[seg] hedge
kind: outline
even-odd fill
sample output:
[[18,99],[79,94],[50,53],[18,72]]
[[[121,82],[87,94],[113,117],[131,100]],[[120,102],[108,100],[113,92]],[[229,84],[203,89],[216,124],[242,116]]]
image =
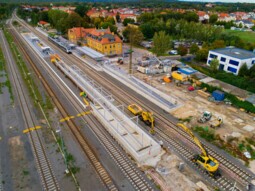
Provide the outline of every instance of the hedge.
[[220,88],[206,84],[207,83],[203,83],[202,82],[201,87],[204,88],[206,87],[208,92],[212,93],[213,91],[218,90],[223,91],[225,94],[225,98],[227,98],[230,102],[231,100],[232,105],[238,108],[242,108],[246,110],[248,112],[255,113],[255,106],[251,103],[247,101],[243,101],[238,99],[235,95],[225,92]]

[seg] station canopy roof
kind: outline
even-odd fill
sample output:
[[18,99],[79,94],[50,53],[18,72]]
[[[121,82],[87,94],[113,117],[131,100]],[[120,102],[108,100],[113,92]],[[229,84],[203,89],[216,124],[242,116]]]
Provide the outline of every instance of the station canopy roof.
[[105,55],[102,54],[88,47],[84,46],[82,47],[77,47],[78,50],[92,58],[96,60],[104,57]]

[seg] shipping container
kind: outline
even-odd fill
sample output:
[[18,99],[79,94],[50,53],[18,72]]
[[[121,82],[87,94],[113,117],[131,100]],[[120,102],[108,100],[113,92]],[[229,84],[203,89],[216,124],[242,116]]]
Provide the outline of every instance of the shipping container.
[[224,92],[218,90],[214,90],[216,91],[213,91],[212,95],[215,100],[218,101],[223,101],[225,97],[225,96]]

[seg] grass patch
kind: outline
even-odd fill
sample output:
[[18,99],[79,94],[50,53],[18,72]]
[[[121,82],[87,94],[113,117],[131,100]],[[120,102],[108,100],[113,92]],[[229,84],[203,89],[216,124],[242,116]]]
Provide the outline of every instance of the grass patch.
[[29,175],[29,171],[25,170],[23,170],[23,175],[26,175],[24,176]]
[[247,43],[255,43],[255,33],[250,31],[238,31],[227,29],[225,31],[228,35],[232,35],[240,37],[240,39],[246,42]]
[[183,123],[186,122],[188,122],[188,124],[191,120],[193,116],[190,116],[186,118],[179,118],[178,120]]
[[215,134],[215,131],[207,127],[195,126],[197,127],[192,128],[194,132],[198,133],[199,136],[209,142],[224,150],[230,154],[235,157],[243,160],[246,164],[247,166],[249,163],[249,159],[244,156],[243,152],[246,151],[250,152],[252,157],[250,160],[254,160],[255,158],[255,150],[245,142],[245,143],[237,141],[239,140],[235,138],[231,138],[227,140],[227,142],[221,139],[221,137],[217,134]]
[[6,61],[5,61],[3,53],[1,47],[0,48],[0,71],[3,72],[3,71],[7,74],[5,75],[2,74],[1,77],[6,76],[7,80],[3,83],[0,83],[0,94],[2,94],[2,87],[7,86],[10,96],[11,101],[12,105],[14,101],[14,98],[11,84],[9,80],[9,78],[6,67]]
[[34,100],[35,104],[36,105],[37,105],[37,101],[42,101],[42,97],[37,86],[34,82],[31,75],[30,74],[29,70],[26,65],[23,59],[20,55],[19,51],[15,45],[13,39],[13,38],[10,33],[9,33],[5,30],[4,29],[4,33],[7,40],[10,46],[11,51],[20,71],[22,77],[25,83],[28,88],[29,93],[30,97]]

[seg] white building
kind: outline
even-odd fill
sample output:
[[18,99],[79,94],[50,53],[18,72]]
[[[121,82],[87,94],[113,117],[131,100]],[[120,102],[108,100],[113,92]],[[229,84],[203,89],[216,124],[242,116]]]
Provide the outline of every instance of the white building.
[[231,47],[226,47],[228,48],[224,48],[212,50],[209,51],[207,62],[207,65],[210,65],[211,60],[216,59],[220,60],[219,61],[219,70],[223,70],[227,72],[230,72],[236,75],[238,75],[239,69],[240,69],[242,65],[246,63],[249,70],[255,63],[255,53],[253,52],[237,48]]
[[248,20],[240,20],[235,22],[238,27],[240,24],[243,26],[243,28],[246,27],[250,29],[251,28],[254,26],[254,23]]

